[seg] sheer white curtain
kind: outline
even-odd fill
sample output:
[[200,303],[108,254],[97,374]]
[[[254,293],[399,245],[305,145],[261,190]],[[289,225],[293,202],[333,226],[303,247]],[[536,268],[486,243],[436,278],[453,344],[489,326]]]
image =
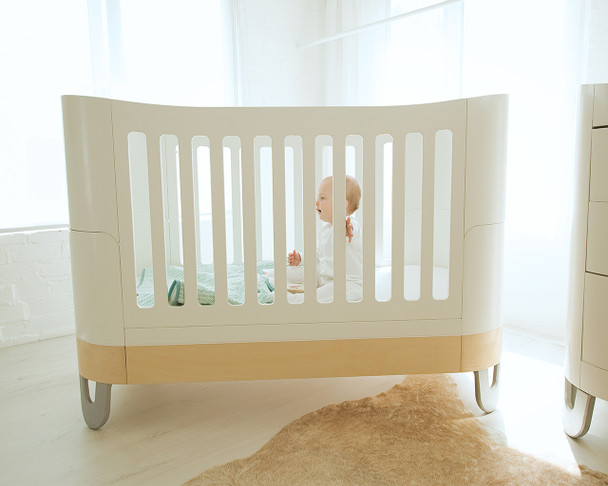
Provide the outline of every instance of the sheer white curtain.
[[506,92],[510,95],[506,217],[504,257],[504,317],[506,325],[563,340],[567,302],[572,180],[574,161],[576,106],[579,82],[581,2],[565,0],[515,0],[505,1],[465,0],[463,96],[475,96],[495,92]]
[[[432,7],[437,1],[392,0],[391,5],[391,15],[400,19],[390,23],[386,60],[386,76],[383,88],[382,104],[405,104],[429,102],[459,98],[462,94],[463,70],[462,72],[464,2],[457,2],[423,11],[419,9]],[[410,16],[406,14],[413,11],[417,13]]]
[[177,0],[173,1],[67,0],[52,2],[45,0],[3,0],[0,4],[0,57],[3,73],[0,80],[0,230],[53,225],[64,225],[68,223],[61,99],[62,94],[80,94],[161,103],[217,105],[233,103],[231,24],[228,17],[231,2],[227,0]]
[[[326,68],[325,101],[327,105],[372,105],[381,103],[386,79],[385,62],[389,36],[388,28],[380,27],[340,39],[326,44]],[[326,9],[326,35],[330,36],[342,32],[388,17],[390,13],[390,0],[327,0]]]
[[[503,93],[510,95],[504,283],[504,324],[562,340],[564,336],[569,255],[571,200],[577,94],[580,82],[592,82],[608,81],[607,43],[605,3],[601,0],[464,0],[354,35],[327,44],[328,100],[330,104],[352,103],[403,104]],[[349,29],[355,24],[369,24],[381,17],[396,16],[402,13],[442,2],[430,0],[394,0],[387,2],[355,2],[334,0],[328,2],[328,34]],[[373,3],[378,8],[367,12],[363,7]]]
[[183,105],[216,106],[229,105],[233,103],[231,14],[229,2],[222,0],[177,0],[169,2],[165,0],[88,0],[91,47],[98,54],[93,57],[94,90],[101,95],[130,100]]

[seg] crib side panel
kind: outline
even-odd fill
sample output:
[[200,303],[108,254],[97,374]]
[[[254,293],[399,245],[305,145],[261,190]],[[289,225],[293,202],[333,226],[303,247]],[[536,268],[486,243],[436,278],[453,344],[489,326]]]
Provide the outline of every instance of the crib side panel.
[[[368,323],[371,327],[382,321],[404,322],[428,319],[431,333],[446,333],[442,323],[436,330],[435,320],[445,319],[457,322],[461,315],[462,254],[466,102],[456,101],[436,105],[404,107],[279,109],[202,109],[154,106],[112,102],[117,172],[122,270],[126,327],[131,329],[254,325],[265,326],[288,322],[303,325],[325,323]],[[314,278],[314,259],[305,259],[306,296],[303,306],[287,304],[282,294],[271,306],[260,305],[252,295],[251,275],[259,248],[250,231],[258,225],[255,196],[258,182],[256,153],[252,150],[258,137],[267,136],[272,142],[273,182],[275,247],[274,261],[285,262],[284,236],[286,215],[282,204],[286,195],[283,149],[286,137],[301,136],[303,155],[303,206],[313,208],[319,176],[315,171],[315,138],[321,135],[332,137],[334,153],[334,177],[339,180],[345,173],[345,142],[350,135],[360,136],[364,161],[359,171],[364,174],[363,221],[365,246],[363,302],[344,302],[344,261],[336,261],[336,299],[331,305],[316,302],[310,278]],[[196,286],[192,270],[195,264],[194,238],[201,239],[192,209],[195,204],[193,146],[195,137],[206,137],[212,169],[211,199],[214,213],[213,242],[216,276],[215,301],[213,305],[201,306],[192,297],[179,309],[160,301],[150,309],[137,308],[134,278],[140,269],[135,269],[133,196],[129,181],[135,177],[129,166],[130,149],[127,137],[134,132],[144,134],[150,207],[145,215],[153,237],[149,263],[162,270],[167,264],[163,233],[169,223],[163,220],[163,176],[159,167],[159,139],[168,133],[177,137],[181,172],[182,219],[186,292]],[[245,215],[244,263],[247,298],[244,305],[229,305],[226,298],[226,233],[221,153],[224,137],[239,137],[241,145],[243,211]],[[395,247],[402,247],[393,251],[393,298],[386,302],[377,302],[374,293],[374,216],[378,190],[374,183],[374,148],[378,135],[386,134],[394,140],[393,163],[400,180],[394,182],[393,219]],[[423,295],[417,300],[406,301],[403,296],[403,267],[403,251],[405,216],[403,192],[406,135],[417,132],[424,140],[423,207],[417,209],[422,213],[423,239]],[[449,299],[437,300],[432,297],[434,204],[434,162],[437,130],[450,130],[453,138],[451,203]],[[315,215],[313,209],[303,215],[305,253],[314,254]],[[165,284],[155,275],[156,295],[166,295]],[[276,272],[277,286],[285,286],[284,268]],[[335,240],[335,254],[344,254],[344,241]],[[344,198],[344,187],[337,187],[337,197]],[[461,331],[457,323],[449,333],[456,335]],[[344,207],[336,209],[337,217],[344,217]]]
[[[494,329],[500,325],[501,227],[504,216],[504,169],[506,138],[506,98],[489,97],[477,100],[464,100],[431,106],[344,109],[203,109],[155,106],[113,102],[114,132],[120,224],[120,251],[126,333],[130,345],[165,342],[225,342],[261,340],[350,337],[472,334]],[[452,132],[453,142],[449,261],[450,267],[449,300],[436,300],[429,296],[433,280],[427,268],[432,265],[435,210],[417,210],[426,213],[421,248],[427,273],[421,284],[425,298],[408,302],[399,295],[386,302],[378,302],[374,293],[374,263],[368,255],[364,267],[364,295],[363,302],[319,304],[309,292],[301,306],[280,302],[262,306],[255,300],[255,266],[257,238],[250,238],[258,217],[255,201],[258,180],[255,144],[258,137],[267,136],[273,143],[273,166],[282,166],[286,137],[302,137],[303,183],[304,207],[313,206],[318,178],[311,168],[316,164],[314,138],[321,134],[333,137],[338,179],[344,172],[344,143],[351,134],[360,136],[363,156],[364,192],[362,210],[366,250],[375,253],[374,228],[378,190],[364,185],[376,175],[370,161],[375,156],[374,145],[379,133],[392,136],[394,163],[398,163],[406,157],[402,136],[418,132],[424,140],[423,152],[432,159],[438,148],[432,143],[439,129]],[[224,214],[224,180],[219,168],[225,136],[240,139],[243,217],[243,249],[246,292],[245,305],[229,305],[225,288],[227,257],[225,234],[228,227],[226,220],[216,221],[212,237],[219,269],[216,282],[220,285],[214,305],[202,306],[190,297],[182,307],[170,307],[165,299],[150,309],[138,308],[135,281],[140,269],[135,269],[128,136],[132,132],[145,133],[149,160],[160,157],[159,141],[166,133],[176,137],[179,156],[181,185],[184,279],[186,289],[196,289],[196,240],[210,236],[200,234],[192,208],[196,200],[195,137],[207,136],[214,172],[211,190],[215,205]],[[154,235],[150,263],[159,268],[167,266],[165,226],[170,222],[146,214]],[[400,207],[393,214],[393,247],[403,247],[406,218],[399,181],[393,181],[393,203]],[[163,175],[157,167],[149,169],[150,201],[157,213],[163,213]],[[310,254],[314,244],[315,215],[311,211],[303,216],[305,253]],[[428,208],[434,204],[433,170],[427,164],[421,178],[427,180],[421,195]],[[273,179],[275,206],[284,198],[285,174],[280,171]],[[403,271],[393,268],[393,289],[402,295]],[[283,234],[286,229],[284,208],[274,212],[280,223],[274,227]],[[310,288],[315,266],[307,259],[305,288]],[[282,260],[284,240],[275,238],[275,261]],[[158,296],[167,293],[166,282],[154,281]],[[393,261],[400,266],[405,256],[393,251]],[[399,179],[409,175],[401,166],[394,166]],[[336,253],[342,252],[344,242],[335,244]],[[344,278],[338,277],[335,285],[344,286]],[[278,278],[285,279],[281,270]]]
[[465,233],[475,226],[487,224],[496,224],[503,223],[505,211],[507,132],[508,99],[506,95],[496,95],[467,100],[467,148],[466,183]]
[[580,387],[582,344],[582,323],[585,282],[585,271],[587,248],[587,222],[589,206],[591,173],[590,163],[592,150],[592,130],[594,113],[594,100],[598,100],[595,91],[597,87],[593,85],[583,85],[579,92],[579,110],[577,123],[578,129],[576,144],[577,154],[577,161],[574,174],[575,186],[572,210],[573,211],[571,236],[568,303],[565,376],[573,384]]
[[79,341],[100,346],[124,346],[124,323],[122,309],[121,267],[116,196],[116,181],[110,104],[109,100],[75,96],[62,97],[70,219],[70,243],[76,334]]
[[104,99],[74,96],[62,96],[69,207],[70,229],[80,231],[91,231],[107,233],[118,241],[118,229],[115,172],[110,101]]
[[463,334],[473,334],[496,329],[501,326],[502,314],[501,297],[502,291],[503,243],[505,199],[507,118],[507,96],[497,95],[468,100],[467,135],[466,196],[465,207],[464,267],[463,293]]
[[77,338],[88,343],[105,346],[124,346],[124,331],[122,309],[122,292],[119,247],[117,243],[111,236],[101,233],[70,231],[70,243],[76,329]]
[[476,226],[471,229],[465,239],[462,330],[463,334],[472,334],[485,332],[499,328],[502,324],[502,294],[503,248],[504,228],[502,224]]

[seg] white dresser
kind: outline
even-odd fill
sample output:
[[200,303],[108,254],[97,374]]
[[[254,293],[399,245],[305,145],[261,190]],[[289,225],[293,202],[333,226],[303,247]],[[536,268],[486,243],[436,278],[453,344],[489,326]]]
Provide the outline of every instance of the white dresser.
[[565,376],[566,380],[564,418],[564,428],[567,434],[574,438],[582,437],[589,430],[596,398],[608,400],[608,84],[582,86],[579,111],[578,167],[574,199],[572,249],[570,275],[570,288]]

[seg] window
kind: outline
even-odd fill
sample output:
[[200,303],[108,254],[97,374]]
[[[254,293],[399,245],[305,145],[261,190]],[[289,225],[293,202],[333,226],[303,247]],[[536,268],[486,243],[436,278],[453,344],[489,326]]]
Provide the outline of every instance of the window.
[[60,94],[73,92],[90,93],[91,73],[86,2],[75,0],[52,2],[27,0],[16,2],[1,2],[0,7],[0,45],[4,75],[0,77],[0,103],[2,110],[0,121],[0,221],[0,228],[10,228],[67,223],[67,199]]
[[65,0],[59,3],[40,0],[25,0],[0,3],[0,46],[4,76],[0,77],[0,103],[2,110],[0,121],[0,229],[7,229],[68,224],[68,215],[61,103],[61,94],[77,94],[170,104],[227,105],[232,104],[231,42],[227,42],[230,34],[223,0],[206,1],[178,0],[171,2],[135,0]]

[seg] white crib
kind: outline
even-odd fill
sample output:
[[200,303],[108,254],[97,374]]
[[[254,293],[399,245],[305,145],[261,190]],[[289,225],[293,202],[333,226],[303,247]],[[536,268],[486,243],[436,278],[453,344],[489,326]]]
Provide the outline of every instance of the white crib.
[[[483,411],[494,410],[498,392],[498,367],[501,351],[501,282],[505,176],[507,96],[498,95],[421,105],[385,107],[206,108],[162,106],[76,96],[63,96],[63,104],[70,214],[70,239],[83,413],[90,428],[100,428],[109,417],[111,384],[327,377],[475,371],[476,399]],[[363,299],[355,303],[346,301],[344,237],[334,237],[334,294],[332,303],[317,303],[315,258],[304,258],[304,303],[292,305],[287,298],[286,255],[294,249],[314,256],[318,221],[314,211],[317,185],[324,175],[334,175],[334,201],[345,201],[345,174],[355,175],[362,187],[362,203],[355,215],[363,229]],[[260,299],[265,280],[259,268],[270,261],[274,267],[274,288],[270,302]],[[201,306],[202,267],[211,275],[211,299]],[[181,305],[171,305],[168,295],[176,286],[183,290]],[[345,219],[345,206],[334,203],[334,221]],[[95,402],[90,400],[88,380],[97,382]],[[335,224],[334,235],[344,236],[344,227]]]

